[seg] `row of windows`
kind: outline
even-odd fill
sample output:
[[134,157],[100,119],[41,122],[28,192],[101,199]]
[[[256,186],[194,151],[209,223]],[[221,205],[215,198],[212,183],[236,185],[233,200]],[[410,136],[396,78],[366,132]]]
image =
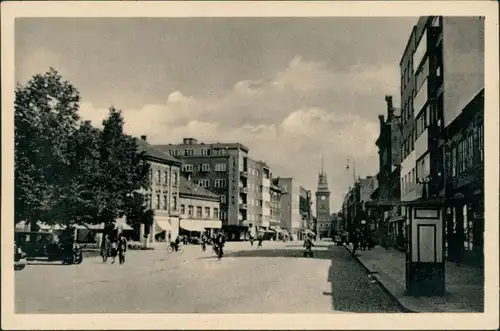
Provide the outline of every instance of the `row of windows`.
[[194,218],[202,219],[203,218],[210,218],[219,219],[220,215],[219,214],[219,209],[217,208],[213,208],[213,214],[212,212],[212,208],[199,206],[188,205],[186,211],[186,205],[182,204],[181,206],[181,210],[180,211],[182,215],[185,215]]
[[416,173],[415,169],[413,169],[402,178],[401,179],[401,191],[402,195],[405,195],[411,192],[415,189],[416,177]]
[[178,149],[174,149],[168,151],[169,154],[175,157],[184,156],[223,156],[228,155],[228,150],[226,149],[186,149],[182,150]]
[[469,169],[482,162],[484,162],[484,132],[483,125],[477,127],[456,145],[446,152],[446,163],[447,175],[453,177],[465,172]]
[[[146,204],[149,209],[156,210],[169,210],[169,198],[168,194],[162,194],[164,195],[156,194],[153,201],[153,195],[152,194],[148,194],[147,196],[146,194]],[[172,204],[170,210],[173,211],[177,210],[177,195],[175,192],[172,196]]]
[[[211,179],[196,179],[192,182],[201,187],[207,188],[211,188]],[[223,188],[227,186],[227,180],[225,179],[214,179],[213,182],[213,187],[218,188]]]
[[[210,164],[201,164],[196,166],[192,164],[184,164],[182,167],[182,171],[185,172],[193,172],[196,168],[197,172],[210,172],[211,168]],[[219,172],[226,172],[227,170],[227,164],[225,163],[216,163],[214,167],[214,171]]]
[[[170,172],[166,171],[156,170],[155,175],[154,182],[157,184],[162,184],[168,185],[169,173]],[[172,185],[178,185],[178,174],[176,171],[172,171],[171,177]],[[153,169],[150,169],[149,175],[151,183],[152,181],[153,183]]]

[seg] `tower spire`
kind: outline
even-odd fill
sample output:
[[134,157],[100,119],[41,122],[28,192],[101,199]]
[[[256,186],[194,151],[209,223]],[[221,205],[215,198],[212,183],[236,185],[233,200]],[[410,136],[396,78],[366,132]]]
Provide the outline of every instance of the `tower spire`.
[[324,155],[322,152],[321,165],[321,173],[323,176],[324,172]]

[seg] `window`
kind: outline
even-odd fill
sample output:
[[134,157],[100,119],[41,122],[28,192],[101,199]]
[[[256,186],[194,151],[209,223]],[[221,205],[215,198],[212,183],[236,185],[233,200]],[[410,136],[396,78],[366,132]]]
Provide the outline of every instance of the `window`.
[[227,165],[224,163],[217,163],[215,166],[215,171],[218,172],[223,172],[227,171]]
[[182,170],[185,172],[193,172],[193,165],[191,164],[186,164],[182,166]]
[[220,199],[220,203],[225,204],[226,202],[226,195],[219,195]]
[[210,218],[210,207],[205,207],[205,216],[208,218]]
[[219,209],[217,208],[213,208],[213,218],[215,219],[219,219]]
[[174,193],[172,196],[172,210],[176,211],[178,207],[177,205],[178,201],[177,197],[177,193]]
[[164,171],[164,184],[168,184],[168,171]]
[[178,185],[178,175],[177,171],[173,171],[175,172],[172,172],[172,185]]
[[220,214],[220,218],[221,220],[225,220],[227,219],[227,215],[226,211],[221,211]]
[[203,179],[203,187],[208,188],[210,188],[210,179]]
[[180,206],[181,210],[180,208],[180,213],[183,215],[185,215],[186,210],[185,209],[185,205],[183,204]]
[[225,179],[215,179],[214,183],[214,187],[217,188],[222,188],[226,187],[227,183],[227,180]]
[[193,156],[194,154],[194,153],[193,149],[185,149],[184,152],[184,156]]
[[193,216],[194,208],[192,205],[189,205],[188,208],[188,216]]
[[202,218],[203,214],[202,216],[202,213],[203,210],[201,206],[197,206],[196,209],[196,218]]
[[158,170],[156,172],[156,183],[159,184],[161,183],[161,172],[162,171]]
[[203,164],[198,166],[198,170],[201,172],[209,172],[210,170],[210,165],[208,164]]
[[425,130],[428,126],[427,119],[427,112],[428,108],[426,107],[424,107],[423,111],[419,114],[416,120],[416,137],[418,138]]
[[209,150],[205,149],[204,149],[202,150],[201,151],[201,155],[204,156],[208,156],[209,152],[208,154]]
[[456,176],[457,170],[457,150],[456,146],[454,146],[452,147],[451,156],[451,176],[454,177]]
[[167,208],[168,206],[168,194],[164,194],[163,197],[163,209],[165,210],[169,209]]
[[160,209],[160,194],[156,194],[155,201],[154,209]]

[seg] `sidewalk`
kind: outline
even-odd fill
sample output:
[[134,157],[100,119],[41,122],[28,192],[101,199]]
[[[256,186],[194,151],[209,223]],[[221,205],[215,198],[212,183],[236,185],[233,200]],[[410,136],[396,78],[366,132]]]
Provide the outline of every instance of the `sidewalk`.
[[[365,251],[358,251],[356,255],[358,261],[376,278],[380,285],[406,309],[412,312],[484,312],[484,275],[482,269],[475,267],[462,265],[458,266],[454,263],[446,262],[446,288],[447,294],[443,297],[412,297],[405,295],[405,254],[395,250],[387,250],[377,245],[374,249]],[[352,252],[352,245],[345,246],[349,252]]]

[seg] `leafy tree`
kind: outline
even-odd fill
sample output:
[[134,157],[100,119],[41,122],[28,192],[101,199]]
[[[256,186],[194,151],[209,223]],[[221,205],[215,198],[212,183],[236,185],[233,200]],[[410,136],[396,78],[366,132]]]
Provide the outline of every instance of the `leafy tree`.
[[15,222],[27,221],[36,227],[36,221],[42,219],[50,223],[56,221],[48,216],[50,211],[56,206],[62,193],[60,189],[67,175],[67,168],[70,163],[68,152],[68,139],[77,128],[79,118],[78,113],[80,97],[78,91],[68,82],[63,79],[55,69],[51,68],[44,75],[36,74],[27,84],[16,86],[14,110],[15,142]]
[[109,224],[118,218],[126,215],[128,219],[133,219],[137,222],[143,222],[147,224],[152,219],[151,212],[144,207],[144,197],[139,193],[149,187],[149,165],[145,159],[143,154],[138,152],[138,146],[135,138],[125,135],[123,131],[124,121],[120,111],[111,106],[108,117],[103,122],[103,129],[101,133],[99,152],[99,173],[97,177],[100,185],[97,189],[98,213],[100,221]]

